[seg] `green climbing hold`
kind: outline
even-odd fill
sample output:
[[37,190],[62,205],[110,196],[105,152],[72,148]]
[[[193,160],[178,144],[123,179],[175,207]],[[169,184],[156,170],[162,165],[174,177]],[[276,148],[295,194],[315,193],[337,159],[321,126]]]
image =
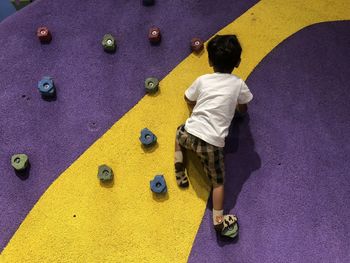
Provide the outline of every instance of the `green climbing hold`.
[[16,10],[17,11],[21,9],[31,3],[34,0],[11,0],[12,3]]
[[114,37],[110,34],[105,34],[102,41],[102,45],[105,51],[108,52],[114,52],[116,49],[116,42]]
[[157,78],[152,77],[145,79],[145,88],[147,93],[156,93],[158,91],[159,87],[159,82]]
[[12,156],[11,160],[11,164],[16,171],[22,171],[26,169],[28,165],[29,159],[28,161],[28,156],[25,154],[16,154]]
[[112,169],[108,166],[104,164],[102,165],[100,165],[98,169],[98,178],[102,181],[109,181],[113,179],[113,173]]

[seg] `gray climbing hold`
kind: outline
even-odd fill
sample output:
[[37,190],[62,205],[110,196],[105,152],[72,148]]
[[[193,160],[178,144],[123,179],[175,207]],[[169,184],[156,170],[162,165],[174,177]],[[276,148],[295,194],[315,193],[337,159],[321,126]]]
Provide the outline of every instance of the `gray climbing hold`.
[[100,165],[98,169],[98,178],[102,181],[109,181],[113,179],[113,173],[112,169],[108,166],[104,164],[102,165]]
[[145,88],[147,93],[156,93],[158,91],[159,87],[159,82],[157,78],[152,77],[145,79]]
[[114,52],[116,49],[116,41],[114,37],[110,34],[105,34],[102,41],[102,45],[105,51],[108,52]]
[[11,164],[13,168],[17,171],[22,171],[26,169],[28,165],[29,160],[27,155],[25,154],[16,154],[12,156],[11,160]]

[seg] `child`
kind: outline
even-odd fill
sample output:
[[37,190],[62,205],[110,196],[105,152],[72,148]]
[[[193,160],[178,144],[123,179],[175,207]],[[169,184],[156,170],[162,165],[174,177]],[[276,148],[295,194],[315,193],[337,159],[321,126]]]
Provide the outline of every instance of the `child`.
[[200,76],[194,82],[185,92],[184,98],[192,109],[192,114],[183,125],[179,126],[176,133],[175,148],[175,171],[177,184],[181,187],[188,187],[189,183],[183,163],[183,151],[186,149],[194,151],[201,161],[204,171],[211,181],[213,186],[212,196],[213,204],[213,220],[214,228],[223,235],[225,228],[232,226],[238,219],[232,215],[223,216],[224,189],[224,176],[225,172],[223,148],[225,144],[225,138],[228,134],[229,127],[236,111],[243,115],[247,110],[247,103],[251,101],[253,96],[244,81],[238,77],[232,74],[233,69],[239,66],[241,59],[241,55],[242,49],[238,40],[235,35],[216,35],[207,45],[209,64],[213,68],[214,73]]

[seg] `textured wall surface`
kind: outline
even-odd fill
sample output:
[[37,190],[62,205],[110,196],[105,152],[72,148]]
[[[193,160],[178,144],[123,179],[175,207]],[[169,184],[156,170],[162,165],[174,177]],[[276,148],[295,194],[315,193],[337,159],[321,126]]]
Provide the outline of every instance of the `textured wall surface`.
[[[206,1],[182,2],[162,1],[149,8],[127,1],[107,1],[103,7],[90,0],[82,3],[63,1],[59,5],[50,1],[38,1],[0,24],[1,44],[1,135],[1,167],[5,167],[1,174],[1,241],[4,247],[10,239],[0,258],[6,262],[300,262],[346,262],[350,260],[349,191],[349,139],[343,135],[349,133],[349,97],[345,88],[349,81],[349,22],[314,23],[350,19],[350,5],[345,1],[295,1],[280,6],[279,1],[261,1],[245,12],[254,2],[242,4],[230,1]],[[182,99],[184,91],[198,75],[210,72],[205,53],[199,56],[192,54],[183,60],[189,53],[188,41],[194,34],[206,39],[228,24],[220,33],[237,33],[244,49],[241,66],[236,73],[246,79],[255,95],[249,118],[232,124],[226,147],[227,188],[225,210],[239,214],[241,230],[239,240],[228,242],[216,236],[211,226],[211,208],[208,187],[195,160],[190,163],[191,188],[184,191],[177,188],[173,172],[173,138],[176,127],[186,119],[189,111]],[[18,151],[29,152],[32,165],[28,179],[21,181],[8,166],[11,154]],[[51,102],[42,101],[35,88],[37,80],[44,75],[52,75],[57,83],[58,99]],[[150,179],[158,172],[165,174],[169,192],[164,198],[153,197],[148,187]],[[119,36],[120,45],[115,55],[105,54],[98,43],[106,30]],[[151,151],[143,150],[138,140],[139,132],[146,125],[159,137],[157,146]],[[150,46],[146,38],[147,27],[160,23],[164,28],[164,39],[160,46]],[[155,96],[144,96],[142,80],[151,74],[162,79],[160,92]],[[35,28],[45,22],[52,28],[54,39],[50,45],[41,46],[35,38]],[[96,176],[97,166],[102,163],[110,165],[115,172],[114,184],[101,185]]]
[[[345,135],[350,133],[350,96],[346,88],[350,82],[350,70],[349,66],[350,46],[349,21],[317,24],[300,31],[275,49],[263,60],[249,77],[247,82],[250,87],[254,88],[255,100],[250,109],[250,119],[233,126],[231,134],[227,139],[228,145],[237,145],[234,153],[226,151],[226,167],[230,172],[224,207],[239,216],[241,229],[238,243],[220,241],[216,242],[215,234],[209,230],[212,223],[211,205],[209,205],[194,243],[189,262],[241,262],[348,262],[350,258],[350,224],[343,219],[350,217],[349,203],[350,199],[350,168],[346,161],[350,156],[350,137]],[[255,153],[261,157],[260,163]],[[258,171],[251,173],[258,166]]]
[[[243,3],[227,1],[184,3],[180,1],[159,1],[154,7],[143,7],[140,1],[69,1],[38,1],[33,3],[7,19],[0,24],[0,52],[1,64],[0,73],[1,127],[0,142],[2,153],[0,157],[1,177],[4,183],[0,184],[1,201],[0,248],[4,247],[26,215],[51,183],[98,138],[145,95],[144,86],[145,77],[153,76],[162,79],[183,59],[190,54],[189,42],[194,35],[206,39],[252,6],[257,1],[247,1]],[[29,178],[24,183],[15,176],[9,162],[11,155],[18,152],[27,152],[32,163]],[[50,102],[43,101],[36,90],[37,82],[46,75],[53,77],[57,87],[57,100]],[[118,51],[113,56],[102,51],[101,41],[104,34],[111,32],[117,39]],[[157,25],[162,29],[163,41],[160,46],[151,46],[147,38],[149,26]],[[36,28],[45,24],[52,31],[53,39],[50,45],[41,45],[36,36]],[[210,11],[220,6],[214,14]]]

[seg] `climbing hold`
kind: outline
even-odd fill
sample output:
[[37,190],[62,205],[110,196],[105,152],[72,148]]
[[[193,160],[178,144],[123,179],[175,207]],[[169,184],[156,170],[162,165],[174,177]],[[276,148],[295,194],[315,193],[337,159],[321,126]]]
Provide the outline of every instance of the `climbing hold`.
[[153,145],[157,142],[157,138],[149,129],[145,128],[141,130],[141,134],[140,138],[139,138],[141,142],[145,147],[149,147]]
[[38,89],[43,97],[51,97],[55,96],[55,92],[56,94],[54,83],[51,77],[43,77],[38,83]]
[[166,193],[167,192],[167,188],[165,180],[163,175],[156,175],[153,180],[150,181],[150,187],[153,192],[158,194],[162,193]]
[[152,77],[145,79],[145,88],[147,93],[154,93],[158,91],[159,86],[159,82],[157,78]]
[[26,169],[28,165],[29,159],[28,161],[28,156],[25,154],[16,154],[12,156],[11,160],[11,164],[16,171],[22,171]]
[[113,179],[113,173],[112,169],[108,166],[104,164],[102,165],[100,165],[98,169],[98,178],[102,181],[109,181]]
[[148,6],[154,5],[154,2],[156,1],[152,0],[142,0],[143,5]]
[[193,38],[191,41],[191,50],[194,52],[198,53],[203,50],[204,46],[203,41],[198,38]]
[[17,11],[21,9],[31,3],[34,0],[11,0],[11,1],[14,6],[16,10]]
[[153,27],[149,29],[149,32],[148,37],[151,43],[154,44],[159,43],[161,39],[161,36],[160,29],[156,27]]
[[46,27],[39,27],[37,30],[37,36],[39,39],[41,43],[48,43],[52,40],[52,36],[48,28]]
[[116,42],[114,37],[110,34],[105,34],[102,41],[102,45],[105,51],[108,52],[114,52],[116,49]]

